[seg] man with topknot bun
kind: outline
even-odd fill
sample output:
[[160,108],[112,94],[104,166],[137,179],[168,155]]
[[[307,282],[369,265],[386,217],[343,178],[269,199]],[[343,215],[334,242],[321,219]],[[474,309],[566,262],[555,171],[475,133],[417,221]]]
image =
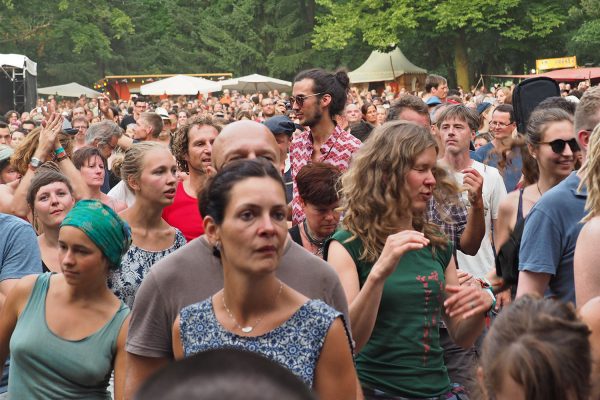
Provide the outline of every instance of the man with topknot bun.
[[301,72],[295,77],[290,101],[300,123],[306,129],[300,133],[295,135],[290,146],[290,158],[293,178],[294,182],[292,206],[292,221],[293,225],[300,223],[305,218],[300,206],[298,191],[294,179],[302,167],[311,162],[323,162],[331,164],[339,168],[342,172],[347,169],[352,155],[360,146],[362,142],[336,124],[334,117],[343,112],[347,99],[347,93],[349,89],[349,78],[345,71],[339,71],[334,74],[321,69],[309,69]]

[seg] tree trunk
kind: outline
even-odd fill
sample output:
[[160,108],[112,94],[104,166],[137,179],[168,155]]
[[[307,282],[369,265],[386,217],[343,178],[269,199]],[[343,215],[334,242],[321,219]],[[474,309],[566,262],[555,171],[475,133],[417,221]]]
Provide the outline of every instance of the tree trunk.
[[463,88],[463,90],[467,91],[470,89],[471,79],[469,71],[469,64],[468,60],[466,44],[464,34],[464,32],[460,32],[455,40],[454,51],[454,63],[456,71],[457,84]]

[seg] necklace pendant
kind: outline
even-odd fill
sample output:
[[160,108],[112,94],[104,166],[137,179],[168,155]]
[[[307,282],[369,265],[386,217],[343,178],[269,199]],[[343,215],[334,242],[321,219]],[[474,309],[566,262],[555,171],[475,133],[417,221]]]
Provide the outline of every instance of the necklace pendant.
[[254,327],[248,326],[241,328],[242,332],[247,333],[248,333],[252,332],[253,328]]

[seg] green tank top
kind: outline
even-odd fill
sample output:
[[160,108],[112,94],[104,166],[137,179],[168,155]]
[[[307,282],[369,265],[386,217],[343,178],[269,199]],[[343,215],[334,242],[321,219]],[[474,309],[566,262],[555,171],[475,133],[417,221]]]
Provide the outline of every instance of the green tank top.
[[107,387],[114,363],[118,335],[124,321],[129,313],[129,309],[123,302],[113,318],[95,333],[83,339],[74,341],[62,339],[49,330],[45,316],[46,297],[52,273],[46,273],[38,276],[30,297],[18,320],[10,341],[10,349],[11,359],[8,388],[10,399],[111,399]]
[[[373,389],[378,389],[390,395],[414,398],[427,398],[441,395],[452,389],[443,358],[443,350],[439,341],[439,324],[443,302],[445,279],[445,270],[452,256],[452,247],[449,243],[446,249],[436,249],[434,254],[431,247],[409,252],[402,257],[394,272],[388,277],[385,283],[375,325],[370,338],[356,358],[357,371],[362,384]],[[360,286],[364,285],[374,263],[359,260],[363,247],[361,239],[347,240],[352,236],[350,232],[342,230],[335,233],[331,239],[340,242],[349,253],[357,267]]]

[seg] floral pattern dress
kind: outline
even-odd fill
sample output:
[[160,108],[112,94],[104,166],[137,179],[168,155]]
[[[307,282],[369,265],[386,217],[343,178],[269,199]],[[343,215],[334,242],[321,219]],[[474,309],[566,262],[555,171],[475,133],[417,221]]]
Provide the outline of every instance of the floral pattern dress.
[[108,285],[115,295],[124,302],[132,309],[137,291],[140,286],[143,279],[147,274],[152,266],[161,259],[186,244],[186,240],[180,230],[176,229],[175,239],[173,245],[167,249],[156,251],[151,251],[143,249],[132,244],[122,259],[120,269],[110,271],[108,279]]
[[[199,303],[190,305],[182,309],[180,313],[180,331],[185,357],[204,351],[222,348],[236,348],[258,353],[284,366],[304,381],[310,388],[313,384],[315,369],[326,336],[333,321],[342,314],[320,300],[309,300],[304,304],[283,324],[271,331],[256,337],[239,336],[223,328],[215,316],[212,304],[212,297]],[[351,350],[350,341],[348,351]]]

